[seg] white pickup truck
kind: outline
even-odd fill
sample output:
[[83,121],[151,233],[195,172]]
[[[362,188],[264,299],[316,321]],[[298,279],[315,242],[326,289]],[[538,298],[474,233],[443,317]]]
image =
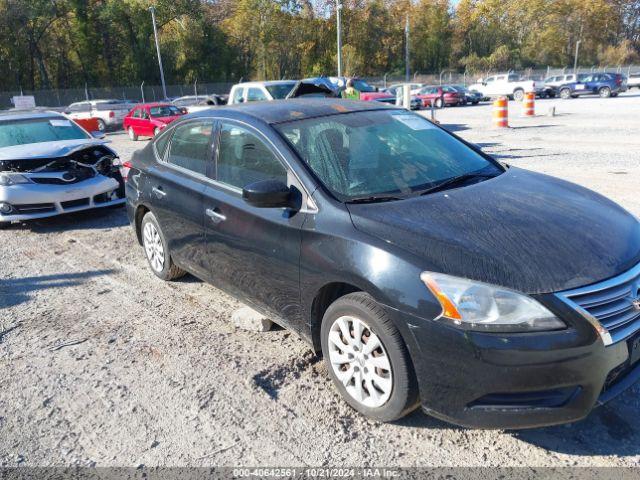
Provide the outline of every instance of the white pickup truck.
[[536,85],[536,82],[532,80],[521,80],[520,76],[516,74],[499,74],[483,79],[479,79],[477,83],[469,86],[468,89],[480,92],[484,98],[489,98],[501,96],[506,96],[520,102],[524,97],[525,92],[535,92],[539,95],[539,90],[543,90],[544,84]]

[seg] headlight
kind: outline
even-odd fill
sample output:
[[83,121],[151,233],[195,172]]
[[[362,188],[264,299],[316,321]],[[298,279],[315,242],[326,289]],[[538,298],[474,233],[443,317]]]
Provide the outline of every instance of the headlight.
[[566,324],[559,319],[542,305],[531,297],[503,288],[438,273],[422,272],[421,279],[438,300],[443,310],[440,318],[444,319],[458,327],[469,330],[501,332],[523,332],[556,330],[566,328]]
[[12,173],[2,173],[0,176],[0,186],[7,186],[21,184],[32,183],[26,176],[20,174]]

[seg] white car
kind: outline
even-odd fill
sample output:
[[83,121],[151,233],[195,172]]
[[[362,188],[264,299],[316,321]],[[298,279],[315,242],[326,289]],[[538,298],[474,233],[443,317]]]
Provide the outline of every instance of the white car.
[[81,119],[96,118],[98,122],[98,127],[100,131],[105,131],[109,128],[120,128],[124,118],[134,105],[133,103],[120,100],[109,99],[107,100],[97,100],[78,102],[70,104],[65,111],[69,118],[75,119]]
[[225,104],[221,96],[213,94],[215,95],[197,95],[179,97],[171,102],[179,108],[186,108],[189,114],[200,111],[213,107],[223,105]]
[[640,89],[640,72],[636,72],[634,73],[630,73],[627,79],[627,86],[629,89],[634,87]]
[[289,80],[282,80],[278,81],[247,82],[234,85],[231,89],[228,102],[230,104],[236,104],[257,101],[267,101],[285,99],[297,82]]
[[572,74],[566,74],[550,76],[545,79],[544,82],[545,85],[553,87],[559,87],[569,83],[573,83],[581,79],[586,75],[582,74],[576,74],[570,73]]
[[508,74],[504,73],[489,77],[485,79],[479,79],[477,83],[469,86],[468,89],[480,92],[484,98],[489,98],[501,96],[506,96],[521,102],[526,92],[537,92],[545,86],[536,84],[534,80],[521,80],[518,74]]
[[11,222],[30,220],[83,210],[124,204],[124,184],[118,165],[116,153],[106,145],[107,141],[94,137],[75,123],[58,112],[16,112],[0,114],[0,229],[9,226]]

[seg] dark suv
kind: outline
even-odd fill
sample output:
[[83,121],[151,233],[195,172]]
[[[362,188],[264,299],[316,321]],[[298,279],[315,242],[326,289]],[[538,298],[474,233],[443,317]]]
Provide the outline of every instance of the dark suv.
[[129,217],[155,276],[170,281],[189,272],[232,294],[298,334],[324,355],[330,376],[346,402],[363,414],[383,422],[397,419],[420,405],[428,414],[463,425],[487,427],[530,427],[576,421],[630,386],[640,375],[640,222],[615,203],[587,189],[541,174],[504,165],[417,114],[375,102],[356,102],[334,99],[300,99],[255,103],[200,112],[175,122],[132,158],[126,186]]
[[583,95],[598,95],[603,98],[614,97],[627,90],[626,78],[622,74],[616,73],[596,73],[582,77],[578,81],[562,85],[558,89],[561,98],[565,99],[577,97]]

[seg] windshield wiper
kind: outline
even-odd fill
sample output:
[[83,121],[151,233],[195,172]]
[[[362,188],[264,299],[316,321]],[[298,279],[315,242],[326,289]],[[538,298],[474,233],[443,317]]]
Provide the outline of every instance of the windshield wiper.
[[360,203],[360,204],[365,203],[373,203],[384,202],[389,201],[402,200],[403,198],[395,196],[383,195],[371,195],[373,196],[360,197],[356,197],[345,202],[347,203],[351,203],[355,204]]
[[461,175],[450,178],[432,187],[422,191],[417,195],[421,195],[420,196],[429,194],[446,189],[455,187],[455,186],[470,180],[478,178],[492,178],[498,175],[495,173],[467,173]]

